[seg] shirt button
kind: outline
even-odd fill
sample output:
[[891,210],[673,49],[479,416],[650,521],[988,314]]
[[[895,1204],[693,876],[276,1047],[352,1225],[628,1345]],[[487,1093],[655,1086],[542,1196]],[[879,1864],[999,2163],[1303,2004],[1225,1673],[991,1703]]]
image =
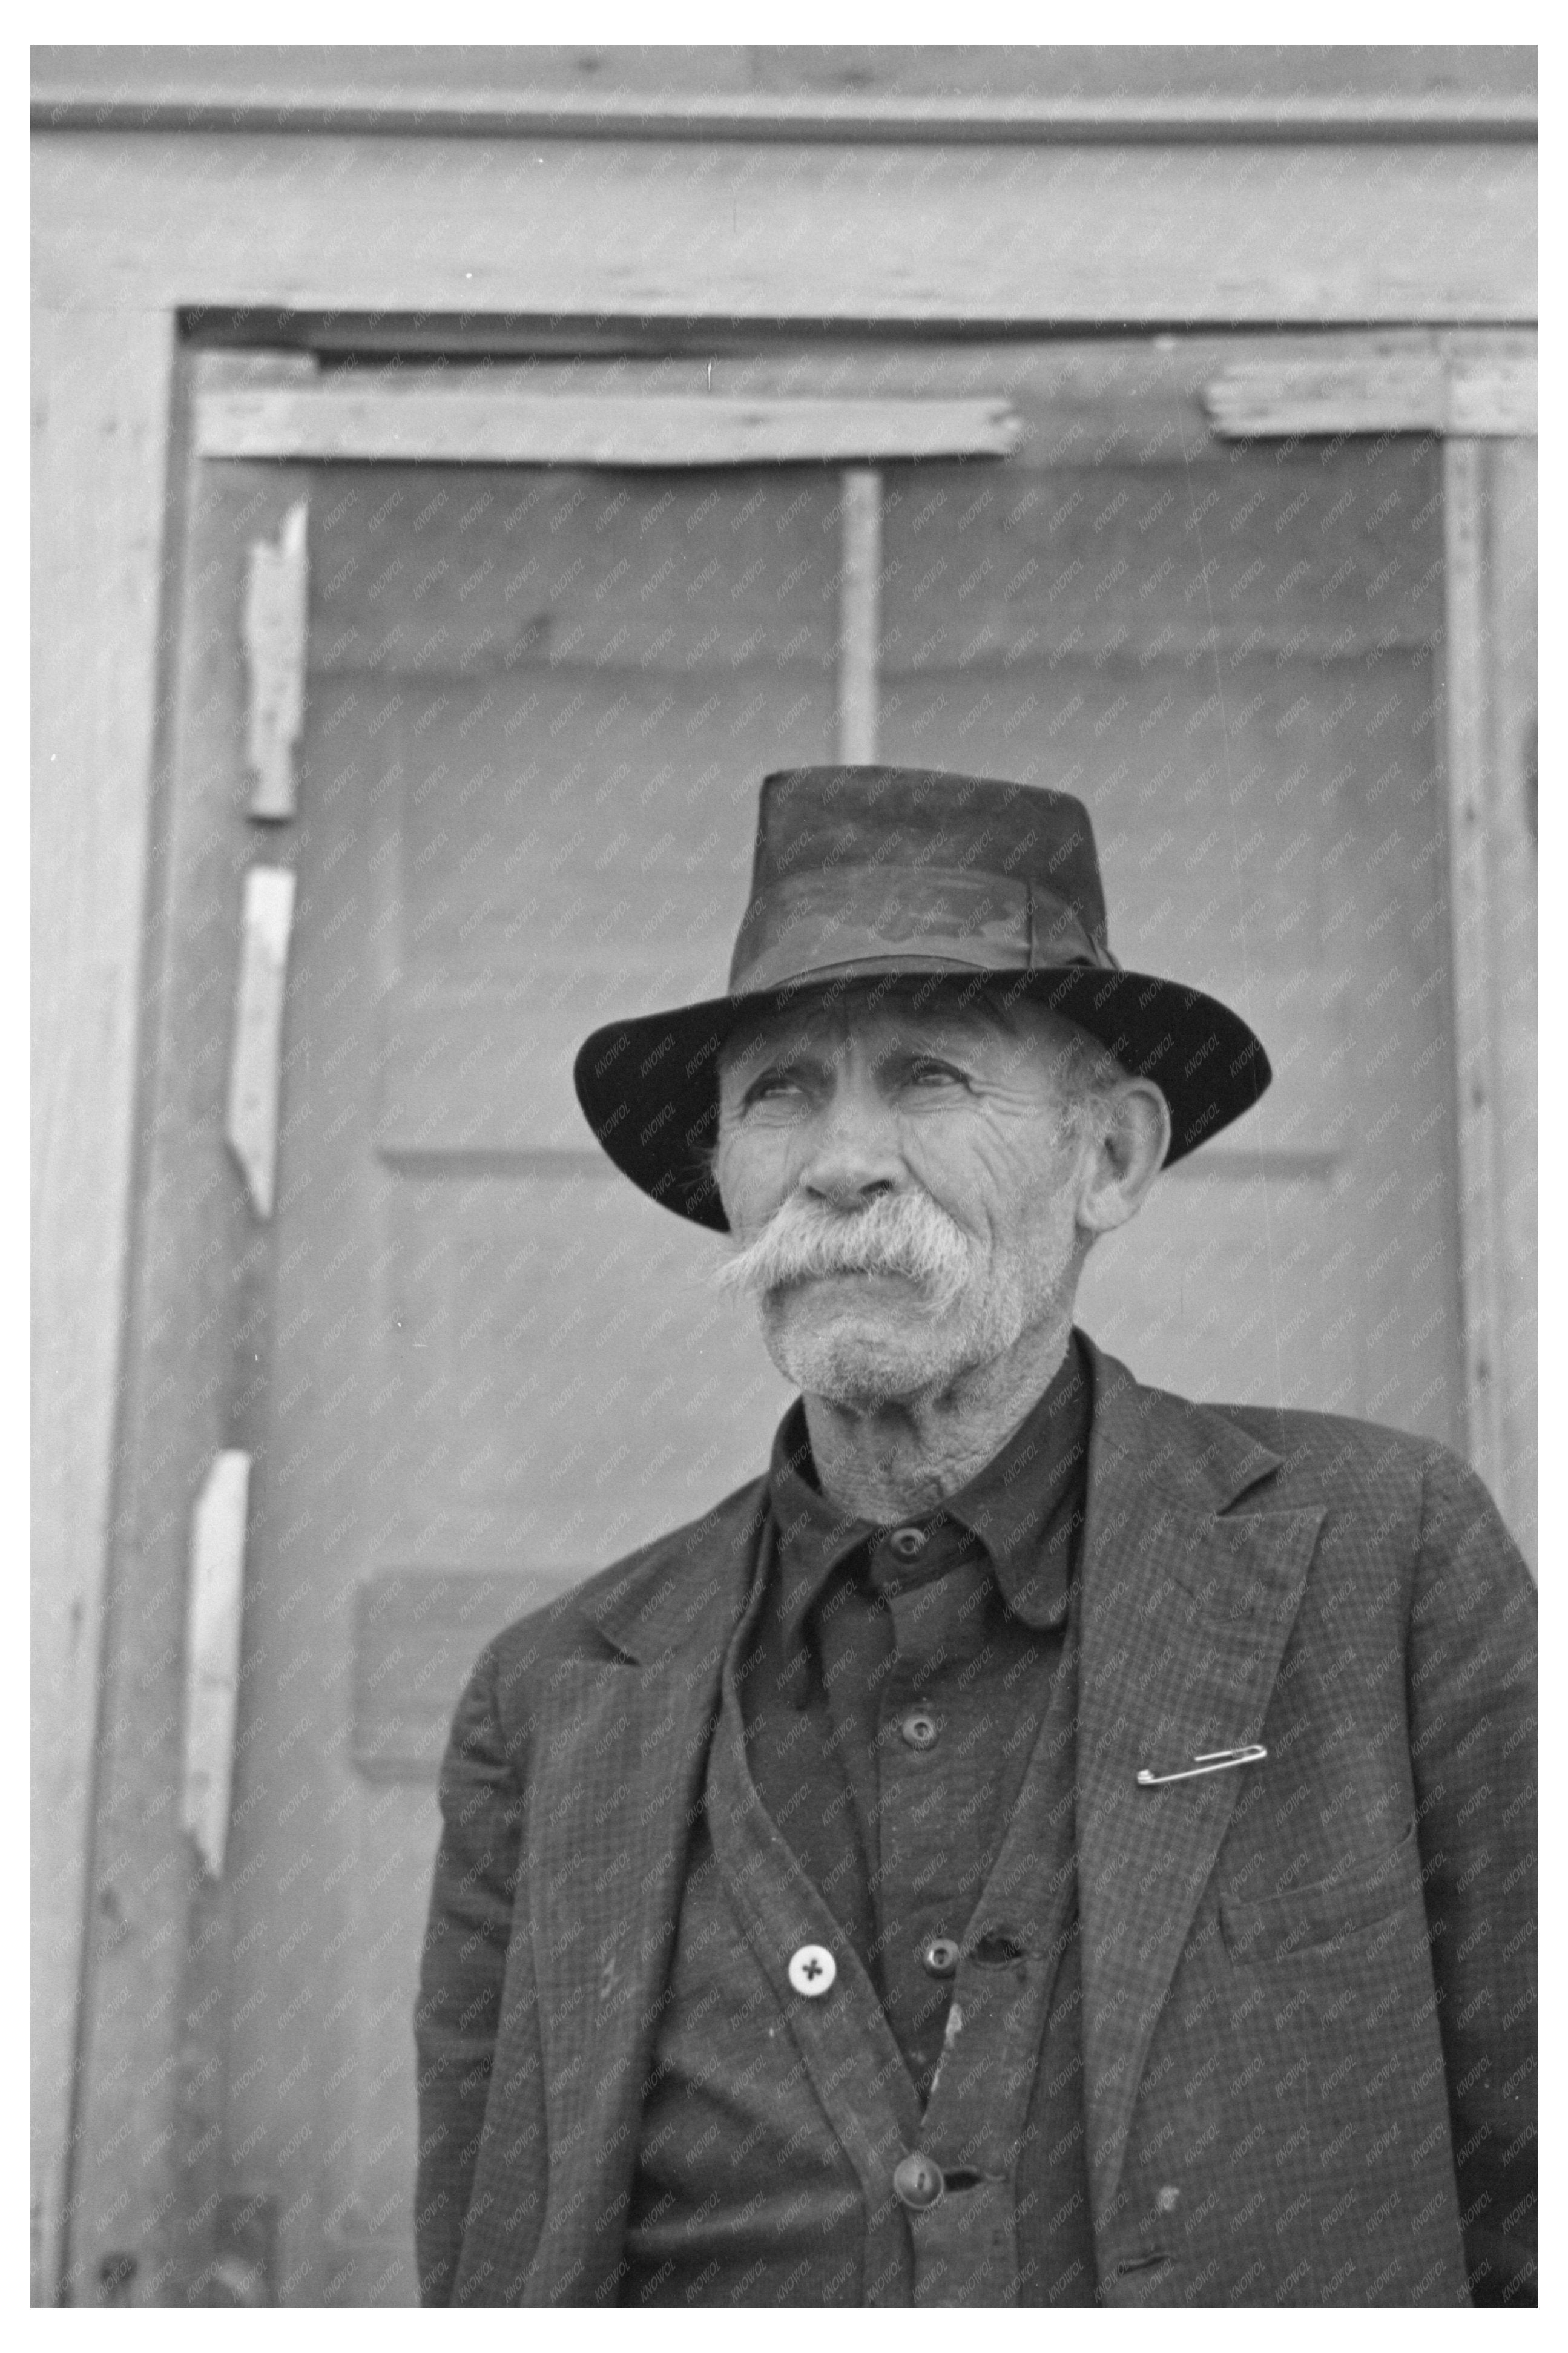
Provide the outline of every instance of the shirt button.
[[836,1964],[831,1952],[821,1945],[804,1945],[791,1956],[788,1965],[789,1981],[795,1991],[808,1998],[815,1998],[826,1993],[836,1979]]
[[949,1978],[955,1975],[959,1957],[959,1947],[958,1941],[946,1936],[936,1936],[927,1943],[922,1956],[924,1968],[931,1977],[940,1979]]
[[918,1751],[929,1750],[938,1739],[938,1726],[934,1717],[927,1710],[916,1708],[905,1715],[900,1721],[899,1729],[901,1736],[906,1745]]
[[912,1561],[919,1556],[926,1547],[927,1539],[926,1533],[915,1526],[904,1526],[893,1530],[887,1539],[889,1547],[899,1559]]
[[1178,2187],[1171,2185],[1163,2185],[1156,2192],[1155,2203],[1157,2211],[1162,2214],[1168,2214],[1173,2211],[1179,2203],[1181,2193]]
[[920,2211],[933,2206],[942,2196],[945,2186],[940,2169],[926,2156],[916,2153],[905,2157],[894,2170],[893,2186],[895,2196],[908,2210]]

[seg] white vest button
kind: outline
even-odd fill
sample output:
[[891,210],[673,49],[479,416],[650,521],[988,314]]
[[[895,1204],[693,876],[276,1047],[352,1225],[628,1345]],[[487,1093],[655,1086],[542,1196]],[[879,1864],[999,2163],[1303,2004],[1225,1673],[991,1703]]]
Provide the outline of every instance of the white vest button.
[[836,1979],[836,1964],[831,1951],[819,1945],[810,1944],[801,1947],[792,1955],[788,1965],[789,1981],[796,1992],[808,1998],[815,1998],[826,1993]]

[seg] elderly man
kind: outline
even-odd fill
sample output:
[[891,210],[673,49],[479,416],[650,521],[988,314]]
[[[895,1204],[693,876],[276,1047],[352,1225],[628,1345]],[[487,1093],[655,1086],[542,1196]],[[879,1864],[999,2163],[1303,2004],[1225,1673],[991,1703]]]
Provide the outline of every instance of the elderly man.
[[1114,963],[1088,817],[1068,796],[997,782],[864,767],[794,771],[764,785],[753,888],[726,997],[599,1031],[577,1058],[578,1096],[608,1151],[633,1182],[735,1242],[722,1280],[756,1300],[768,1349],[799,1391],[764,1477],[491,1643],[461,1704],[442,1778],[442,1838],[420,1993],[420,2270],[429,2302],[546,2305],[1455,2305],[1533,2301],[1532,1587],[1482,1487],[1445,1449],[1341,1418],[1195,1404],[1142,1387],[1071,1323],[1086,1251],[1134,1216],[1160,1170],[1251,1106],[1270,1076],[1259,1041],[1215,999]]

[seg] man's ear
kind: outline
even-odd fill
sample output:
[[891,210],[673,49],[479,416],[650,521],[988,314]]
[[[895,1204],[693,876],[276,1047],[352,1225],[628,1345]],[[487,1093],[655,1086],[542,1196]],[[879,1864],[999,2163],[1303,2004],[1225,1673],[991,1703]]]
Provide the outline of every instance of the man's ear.
[[1095,1124],[1089,1132],[1091,1149],[1083,1170],[1077,1221],[1086,1231],[1097,1235],[1126,1224],[1136,1215],[1163,1163],[1171,1135],[1171,1124],[1164,1095],[1152,1081],[1132,1078],[1120,1082],[1107,1099],[1096,1105]]

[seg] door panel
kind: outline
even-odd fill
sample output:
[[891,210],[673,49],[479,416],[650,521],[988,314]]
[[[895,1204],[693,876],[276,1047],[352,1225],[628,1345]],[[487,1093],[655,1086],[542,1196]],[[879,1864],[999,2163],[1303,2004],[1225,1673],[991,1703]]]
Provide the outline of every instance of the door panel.
[[[1081,791],[1093,811],[1106,879],[1112,944],[1124,965],[1201,981],[1246,1014],[1266,1044],[1277,1073],[1268,1096],[1245,1120],[1171,1171],[1134,1228],[1097,1246],[1086,1271],[1080,1320],[1148,1379],[1197,1394],[1334,1409],[1455,1438],[1459,1416],[1455,1196],[1443,1152],[1452,1124],[1445,881],[1437,828],[1430,651],[1403,649],[1312,664],[1266,652],[1224,664],[1222,704],[1212,664],[1155,661],[1139,670],[1072,660],[976,685],[968,674],[922,680],[887,722],[886,754],[949,764],[960,747],[980,770]],[[1238,1278],[1262,1318],[1235,1310]],[[1031,736],[1028,720],[1054,705],[1054,716]]]
[[1457,1440],[1461,1418],[1446,878],[1438,805],[1434,654],[1442,617],[1442,519],[1435,449],[1419,439],[1230,451],[1224,464],[1182,465],[1178,430],[1157,463],[996,469],[922,468],[895,487],[885,522],[884,756],[1070,788],[1089,804],[1106,875],[1112,945],[1125,965],[1200,982],[1245,1011],[1269,1048],[1276,1083],[1255,1113],[1171,1173],[1133,1229],[1096,1248],[1080,1296],[1080,1320],[1148,1379],[1192,1393],[1341,1409]]
[[[747,887],[759,776],[834,755],[839,478],[803,467],[716,475],[210,465],[196,500],[188,622],[289,495],[309,495],[313,591],[300,820],[257,847],[301,876],[286,1022],[279,1206],[270,1240],[228,1914],[231,1955],[222,2172],[279,2192],[284,2301],[388,2305],[412,2300],[413,1989],[436,1827],[433,1771],[457,1688],[487,1634],[755,1473],[787,1398],[743,1313],[715,1298],[715,1242],[636,1195],[599,1154],[570,1092],[571,1054],[596,1021],[720,987]],[[1158,438],[1147,462],[1071,463],[1001,356],[992,388],[1019,397],[1027,431],[1017,462],[888,470],[884,535],[881,756],[1065,786],[1088,800],[1100,844],[1118,956],[1229,994],[1262,1031],[1278,1075],[1262,1110],[1160,1186],[1141,1220],[1090,1261],[1081,1320],[1143,1375],[1195,1392],[1327,1405],[1455,1435],[1457,1290],[1442,844],[1434,789],[1432,652],[1441,594],[1434,468],[1425,444],[1227,455],[1188,470]],[[242,739],[238,690],[216,653],[183,758]]]

